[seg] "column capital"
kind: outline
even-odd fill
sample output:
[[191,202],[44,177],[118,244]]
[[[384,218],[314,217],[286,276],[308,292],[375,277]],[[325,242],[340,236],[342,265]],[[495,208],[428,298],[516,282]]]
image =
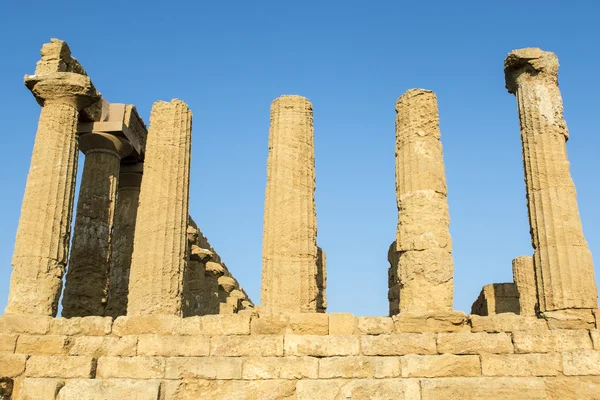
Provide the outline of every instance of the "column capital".
[[82,152],[87,155],[94,152],[107,152],[114,153],[121,158],[128,156],[132,151],[133,149],[130,143],[123,138],[111,134],[95,132],[80,135],[79,140],[79,147]]
[[56,73],[29,75],[25,75],[24,82],[28,89],[30,89],[40,105],[43,106],[47,103],[58,103],[67,104],[79,110],[91,105],[100,99],[101,95],[96,89],[88,76],[70,72],[54,72]]
[[119,188],[135,188],[140,189],[143,173],[143,163],[141,162],[131,164],[121,164],[119,179]]
[[538,48],[525,48],[523,49],[514,50],[507,55],[504,62],[504,67],[506,86],[509,93],[514,94],[518,87],[517,78],[524,73],[541,78],[544,78],[557,85],[558,83],[558,71],[559,65],[558,58],[554,53],[545,51]]

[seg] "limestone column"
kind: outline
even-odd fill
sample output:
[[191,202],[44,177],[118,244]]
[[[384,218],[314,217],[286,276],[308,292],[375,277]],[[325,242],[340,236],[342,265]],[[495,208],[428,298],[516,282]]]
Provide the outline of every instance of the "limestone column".
[[110,266],[110,274],[108,292],[108,300],[105,315],[115,317],[126,315],[127,309],[128,287],[135,232],[135,228],[143,169],[143,163],[135,163],[133,164],[121,164],[117,199],[115,213]]
[[42,105],[21,212],[12,262],[13,269],[11,278],[9,298],[5,313],[35,314],[55,316],[62,287],[62,280],[68,255],[78,153],[77,126],[80,110],[98,100],[99,96],[87,75],[68,72],[45,73],[25,77],[25,83]]
[[262,302],[262,308],[267,312],[311,312],[324,311],[325,303],[324,294],[319,294],[319,284],[324,288],[324,263],[319,264],[323,267],[321,271],[318,264],[316,212],[314,196],[315,187],[314,140],[312,105],[305,97],[286,95],[272,101],[271,110],[263,241]]
[[182,315],[182,298],[183,276],[189,257],[187,250],[187,230],[189,211],[189,184],[191,149],[192,114],[187,105],[178,99],[167,102],[159,101],[154,104],[151,113],[144,166],[144,175],[141,186],[139,206],[135,230],[134,247],[131,264],[127,315],[159,314]]
[[540,307],[541,311],[581,308],[598,308],[592,256],[584,237],[578,210],[575,187],[570,175],[570,168],[566,151],[568,131],[563,115],[562,100],[558,85],[558,60],[555,54],[534,48],[511,51],[505,61],[506,86],[509,92],[516,95],[520,123],[528,207],[534,253],[534,263]]
[[519,256],[512,260],[513,278],[519,294],[519,306],[521,315],[535,315],[538,302],[533,258],[529,256]]
[[70,258],[66,276],[62,315],[66,318],[104,315],[107,297],[107,288],[116,195],[121,157],[127,156],[132,150],[131,145],[123,139],[110,134],[98,133],[88,133],[80,136],[79,145],[85,156],[84,168],[81,181]]
[[451,237],[449,231],[449,216],[445,175],[436,96],[432,91],[420,89],[412,89],[401,95],[396,104],[396,188],[398,212],[398,221],[395,248],[396,255],[392,249],[389,259],[392,263],[390,277],[396,277],[397,281],[390,281],[390,294],[394,293],[397,286],[398,295],[390,296],[390,300],[400,304],[390,304],[390,310],[397,310],[401,312],[428,312],[452,310],[453,300],[453,265]]

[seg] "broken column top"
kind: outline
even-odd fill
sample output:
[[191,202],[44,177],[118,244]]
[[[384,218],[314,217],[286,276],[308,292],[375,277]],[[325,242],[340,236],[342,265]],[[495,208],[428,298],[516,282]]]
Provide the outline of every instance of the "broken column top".
[[558,71],[559,65],[558,58],[554,53],[545,51],[538,48],[526,48],[522,49],[514,50],[508,54],[504,62],[504,67],[506,83],[506,87],[510,94],[514,94],[516,90],[516,85],[515,80],[522,72],[527,72],[533,75],[541,74],[548,79],[552,80],[556,84],[558,84]]
[[71,56],[71,52],[66,42],[53,38],[50,42],[43,45],[40,52],[41,58],[37,63],[34,75],[25,75],[24,84],[31,90],[39,104],[43,106],[47,100],[50,100],[72,104],[79,109],[88,107],[88,111],[83,114],[95,116],[99,112],[96,105],[101,96],[92,83],[86,72],[78,61]]
[[293,106],[303,104],[307,105],[312,108],[311,102],[305,97],[298,95],[283,95],[273,100],[272,105],[273,106],[277,105],[286,107],[289,106]]
[[435,93],[433,91],[426,89],[416,88],[412,88],[414,89],[409,89],[405,92],[397,99],[396,103],[397,105],[413,97],[428,94],[434,97],[436,97]]

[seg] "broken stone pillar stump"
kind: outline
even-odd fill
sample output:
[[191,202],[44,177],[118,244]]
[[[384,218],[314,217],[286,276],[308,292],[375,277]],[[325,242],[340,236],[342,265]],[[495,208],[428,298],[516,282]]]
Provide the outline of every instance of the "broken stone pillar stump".
[[510,313],[519,314],[519,294],[516,285],[513,283],[493,283],[484,286],[478,298],[472,305],[471,314],[485,316],[506,313]]
[[129,278],[135,232],[135,228],[143,169],[143,163],[122,164],[120,169],[118,191],[114,221],[114,227],[111,248],[110,272],[108,292],[108,298],[105,315],[115,318],[122,315],[126,316]]
[[529,256],[519,256],[512,260],[513,279],[519,294],[520,315],[535,315],[538,304],[533,258]]
[[316,209],[314,197],[315,185],[314,146],[314,137],[312,105],[305,97],[286,95],[273,101],[271,108],[269,143],[263,241],[262,309],[268,312],[311,312],[324,311],[324,285],[319,289],[319,276],[325,278],[324,269],[319,273],[317,239]]
[[88,133],[80,136],[80,149],[85,155],[85,159],[79,194],[72,244],[72,248],[65,283],[65,289],[62,303],[63,307],[62,314],[65,318],[104,315],[106,305],[114,214],[120,162],[121,158],[128,155],[132,149],[128,142],[113,135],[100,133]]
[[449,231],[449,215],[447,199],[447,193],[436,97],[432,91],[420,89],[412,89],[401,95],[396,104],[396,189],[398,209],[398,223],[395,247],[390,250],[388,256],[391,266],[389,283],[390,315],[400,312],[427,312],[452,310],[453,298],[453,266],[451,238]]
[[555,54],[535,48],[529,48],[512,51],[505,60],[506,86],[509,92],[516,95],[520,123],[528,207],[534,253],[534,261],[540,310],[547,311],[576,308],[598,308],[592,256],[584,236],[578,210],[575,187],[570,174],[570,169],[566,151],[568,132],[564,118],[562,100],[558,85],[558,60]]
[[141,186],[134,241],[134,248],[131,263],[127,315],[158,314],[182,315],[182,294],[183,276],[189,257],[187,250],[187,230],[189,210],[189,185],[191,150],[192,114],[187,105],[182,101],[174,99],[170,102],[159,101],[153,104],[150,120],[150,127],[148,133],[144,166],[144,175]]
[[[42,106],[21,212],[12,262],[13,269],[6,313],[38,314],[56,316],[62,286],[62,280],[68,255],[78,153],[77,126],[80,110],[100,99],[88,76],[70,72],[58,72],[39,74],[25,77],[25,83]],[[66,49],[54,58],[58,60],[67,53]]]

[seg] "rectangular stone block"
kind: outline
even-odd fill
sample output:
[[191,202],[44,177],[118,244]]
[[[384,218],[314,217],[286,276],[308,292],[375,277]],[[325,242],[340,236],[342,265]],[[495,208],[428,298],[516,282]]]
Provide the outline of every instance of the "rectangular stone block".
[[100,336],[109,335],[112,330],[112,325],[113,321],[111,317],[91,316],[86,317],[62,318],[56,318],[51,320],[50,325],[49,334],[56,335],[62,335],[73,336],[77,335],[92,336]]
[[593,344],[593,348],[596,350],[600,350],[600,330],[594,329],[595,330],[590,330],[590,334]]
[[401,357],[401,362],[402,376],[406,378],[421,377],[446,377],[461,376],[468,377],[481,375],[481,367],[479,357],[474,355],[465,355],[463,356],[446,354],[440,355],[406,355]]
[[181,336],[159,335],[140,335],[138,341],[137,354],[141,356],[208,356],[210,351],[209,336]]
[[189,400],[195,399],[210,400],[238,399],[267,400],[292,400],[296,391],[296,380],[201,380],[185,380],[177,389],[173,397],[168,397],[164,400],[178,400],[182,399]]
[[420,394],[419,381],[410,379],[334,379],[330,380],[301,380],[297,382],[296,400],[313,400],[364,399],[391,400],[420,400]]
[[537,353],[560,352],[575,350],[592,349],[592,342],[590,338],[589,331],[585,330],[546,330],[544,331],[517,331],[513,332],[513,341],[516,353]]
[[371,336],[360,336],[362,355],[379,355],[383,356],[394,355],[417,354],[437,354],[435,334],[427,333],[398,333],[398,334]]
[[486,399],[501,400],[546,400],[547,397],[543,378],[500,378],[478,377],[466,377],[462,378],[449,378],[427,379],[421,381],[421,400],[428,400],[455,399],[466,400],[482,400]]
[[329,332],[329,316],[324,313],[289,313],[291,333],[295,334],[318,335],[327,335]]
[[283,336],[263,335],[252,335],[250,336],[215,336],[211,337],[211,349],[210,354],[214,356],[222,356],[237,357],[242,356],[246,357],[261,356],[283,356]]
[[196,316],[184,318],[174,325],[174,334],[179,335],[250,335],[251,314],[220,314],[218,315],[212,315]]
[[137,379],[159,379],[164,377],[165,371],[165,358],[140,356],[132,357],[121,357],[105,356],[99,358],[97,365],[96,378],[114,378]]
[[340,356],[359,355],[359,340],[357,336],[345,335],[324,336],[310,335],[286,335],[284,339],[285,353],[286,356],[310,356],[323,357]]
[[581,351],[567,352],[562,353],[563,369],[564,375],[572,376],[591,375],[600,375],[600,351],[590,350],[579,350]]
[[349,313],[329,313],[329,335],[350,335],[354,333],[355,322],[355,318],[353,314]]
[[261,335],[283,335],[287,333],[290,325],[290,318],[288,314],[266,314],[253,317],[251,323],[251,333]]
[[51,378],[91,378],[93,370],[93,358],[85,356],[31,356],[27,361],[26,366],[25,377]]
[[132,316],[122,316],[117,318],[114,322],[112,328],[113,335],[120,336],[146,334],[155,334],[170,335],[175,333],[183,319],[174,315],[136,315]]
[[109,356],[125,356],[129,357],[137,355],[137,345],[138,337],[134,335],[129,336],[118,337],[84,336],[73,338],[73,342],[71,347],[69,350],[69,355],[94,356],[92,357]]
[[166,359],[166,372],[165,377],[168,379],[242,379],[242,358],[236,357],[215,357],[203,358],[181,357],[171,357]]
[[397,357],[372,357],[358,356],[356,357],[337,357],[321,358],[319,361],[319,378],[323,379],[340,378],[350,378],[354,379],[371,378],[391,378],[400,376],[400,359]]
[[439,353],[445,353],[461,355],[472,354],[495,353],[495,354],[514,353],[513,345],[511,340],[511,336],[505,333],[492,333],[481,332],[477,333],[440,333],[437,337],[437,349]]
[[10,353],[14,353],[16,347],[17,335],[0,335],[0,354]]
[[450,311],[446,312],[438,311],[440,312],[418,313],[403,312],[392,317],[396,332],[417,333],[423,333],[430,332],[434,333],[445,332],[457,332],[470,329],[467,324],[468,319],[465,313],[457,311]]
[[393,333],[394,329],[394,323],[391,317],[368,316],[364,317],[356,317],[355,334],[362,334],[371,335],[388,334]]
[[155,400],[159,399],[160,385],[160,381],[145,380],[141,381],[129,380],[94,380],[70,380],[60,389],[57,400],[110,399]]
[[555,376],[561,372],[561,357],[559,353],[533,353],[529,354],[504,354],[500,355],[494,354],[481,354],[482,372],[484,376],[501,376],[505,377],[520,376]]
[[591,309],[574,309],[572,310],[564,310],[544,312],[543,315],[547,322],[549,329],[595,329],[595,316]]
[[15,377],[21,374],[25,369],[27,359],[26,355],[20,354],[2,354],[0,357],[0,377]]
[[43,335],[48,333],[50,322],[53,319],[50,317],[35,315],[8,314],[6,315],[0,316],[0,334],[19,334],[21,333],[37,335]]
[[50,335],[44,336],[24,335],[20,335],[18,339],[15,352],[20,354],[39,355],[64,355],[68,354],[68,343],[67,336],[62,336]]
[[545,320],[537,318],[533,316],[524,316],[511,313],[505,313],[487,316],[469,315],[472,328],[472,332],[503,332],[526,331],[535,331],[548,329]]
[[545,378],[548,400],[576,400],[591,399],[593,400],[600,399],[600,377],[596,376],[584,377],[566,377],[563,376],[559,377]]
[[27,378],[24,378],[20,386],[19,395],[18,400],[43,400],[47,399],[54,400],[60,390],[64,385],[64,380],[60,379]]
[[314,379],[318,378],[319,362],[317,358],[309,357],[292,357],[259,357],[245,358],[243,364],[242,379]]

